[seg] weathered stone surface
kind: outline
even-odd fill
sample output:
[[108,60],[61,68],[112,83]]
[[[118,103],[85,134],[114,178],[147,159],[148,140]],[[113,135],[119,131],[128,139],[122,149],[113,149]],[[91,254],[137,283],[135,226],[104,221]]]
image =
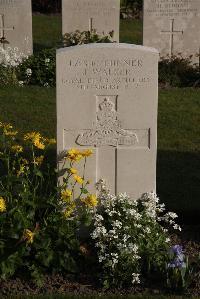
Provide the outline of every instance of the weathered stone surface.
[[70,148],[86,149],[91,148],[94,152],[93,157],[88,159],[87,171],[86,175],[95,182],[102,178],[106,180],[112,192],[127,192],[136,198],[145,192],[155,190],[156,186],[156,163],[157,139],[158,61],[159,55],[155,49],[125,44],[92,44],[61,49],[57,51],[57,131],[58,155]]
[[[182,52],[182,56],[188,57],[191,55],[199,54],[200,44],[200,0],[144,0],[144,15],[143,38],[143,45],[154,47],[159,50],[162,57],[167,55],[171,56]],[[198,58],[197,57],[192,60],[198,62]]]
[[101,34],[103,33],[107,35],[109,32],[114,31],[114,35],[113,40],[119,42],[119,32],[120,10],[120,0],[62,0],[62,30],[63,34],[75,31],[76,30],[83,31],[87,31],[93,29],[97,30],[98,33]]
[[19,51],[26,55],[31,55],[33,50],[32,33],[32,13],[31,0],[0,0],[0,41],[1,39],[0,47],[6,48],[11,46],[12,48],[17,47]]

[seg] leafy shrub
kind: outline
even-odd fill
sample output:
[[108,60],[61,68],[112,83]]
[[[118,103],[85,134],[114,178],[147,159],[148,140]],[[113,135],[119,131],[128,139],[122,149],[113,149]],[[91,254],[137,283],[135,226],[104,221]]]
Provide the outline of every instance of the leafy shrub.
[[178,216],[174,213],[164,213],[164,204],[159,204],[159,200],[154,193],[144,194],[137,200],[130,199],[127,194],[121,194],[117,196],[111,195],[106,189],[102,181],[97,184],[100,191],[99,199],[100,203],[97,211],[94,215],[94,227],[91,236],[95,243],[97,250],[98,259],[101,266],[101,277],[103,285],[107,288],[114,287],[120,288],[138,284],[148,278],[152,281],[153,276],[162,277],[166,280],[166,264],[169,260],[170,239],[167,229],[163,227],[162,223],[167,223],[175,229],[181,230],[174,220]]
[[61,0],[32,0],[32,5],[33,11],[44,13],[56,13],[61,12]]
[[192,65],[191,62],[191,58],[193,57],[185,58],[184,58],[180,55],[176,56],[171,57],[173,58],[166,57],[161,59],[159,63],[159,82],[163,85],[165,85],[175,87],[188,87],[192,86],[196,87],[200,87],[200,70],[198,66],[196,65]]
[[[65,161],[63,170],[65,174],[63,183],[58,186],[56,182],[55,164],[49,163],[47,157],[46,153],[51,144],[55,143],[55,140],[45,138],[37,132],[26,133],[24,137],[23,145],[19,144],[18,133],[10,124],[0,123],[0,238],[0,277],[4,279],[14,275],[20,271],[22,276],[24,272],[26,276],[30,275],[37,283],[41,283],[43,274],[60,272],[65,273],[73,273],[77,272],[80,266],[81,256],[80,245],[78,236],[78,232],[80,225],[84,220],[88,223],[89,212],[97,203],[96,197],[88,193],[87,188],[88,182],[79,176],[75,167],[75,163],[83,161],[84,169],[86,164],[87,157],[91,156],[91,151],[83,151],[71,150],[66,153],[64,157]],[[80,186],[80,194],[75,195],[75,187]]]
[[142,10],[143,5],[143,1],[141,0],[122,0],[121,2],[121,6],[129,7],[134,8],[138,10]]
[[47,87],[52,86],[50,87],[55,86],[56,78],[56,49],[45,49],[36,54],[29,57],[21,64],[19,66],[17,71],[18,73],[18,77],[19,81],[24,83],[25,84],[38,85]]

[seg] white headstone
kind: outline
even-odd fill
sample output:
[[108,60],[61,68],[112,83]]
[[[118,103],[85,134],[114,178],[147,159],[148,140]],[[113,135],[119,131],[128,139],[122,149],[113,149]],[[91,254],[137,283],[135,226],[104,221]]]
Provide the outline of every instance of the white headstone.
[[31,0],[0,0],[0,47],[3,47],[5,50],[7,47],[16,48],[20,49],[18,50],[25,55],[29,55],[33,53],[32,30],[32,11]]
[[83,31],[90,31],[94,28],[98,34],[103,35],[101,34],[107,35],[114,30],[114,35],[113,40],[117,42],[119,41],[119,32],[120,10],[120,0],[62,0],[62,30],[63,34],[76,31],[76,30]]
[[101,178],[105,179],[113,193],[127,192],[136,198],[145,192],[156,190],[156,184],[157,125],[158,79],[158,52],[154,49],[139,46],[124,44],[91,44],[61,49],[57,51],[57,132],[58,156],[70,148],[87,149],[93,149],[94,153],[88,161],[86,176],[96,182]]
[[[143,45],[154,47],[159,50],[161,56],[168,56],[176,55],[180,53],[185,57],[189,57],[191,55],[199,54],[200,44],[200,0],[144,0],[144,14],[143,37]],[[198,58],[197,57],[192,60],[198,62]]]

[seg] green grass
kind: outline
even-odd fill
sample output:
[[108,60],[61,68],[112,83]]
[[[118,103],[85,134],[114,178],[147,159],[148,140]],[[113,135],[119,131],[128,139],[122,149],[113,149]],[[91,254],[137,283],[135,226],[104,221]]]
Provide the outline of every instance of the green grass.
[[[34,51],[38,51],[44,48],[50,48],[56,46],[59,41],[60,41],[62,36],[61,29],[62,24],[61,20],[61,16],[34,15],[33,18],[33,29],[34,47]],[[125,42],[129,43],[142,44],[142,21],[138,20],[121,20],[120,33],[120,42]]]
[[200,161],[200,138],[199,131],[200,109],[200,89],[193,89],[189,88],[181,89],[175,89],[160,91],[159,100],[158,127],[158,156],[157,179],[157,189],[161,199],[166,203],[169,209],[177,211],[183,220],[187,218],[189,222],[199,222],[198,217],[200,210],[199,193],[200,195],[200,173],[199,169]]
[[121,20],[120,25],[120,42],[125,43],[142,44],[142,21],[140,20]]
[[200,117],[200,89],[184,88],[172,88],[174,89],[160,91],[159,100],[159,113],[158,124],[159,128],[158,135],[158,148],[161,150],[169,150],[181,152],[198,152],[200,149],[199,125]]
[[56,133],[56,110],[55,89],[51,88],[45,88],[33,86],[19,88],[15,87],[9,87],[1,88],[0,93],[0,105],[1,119],[4,121],[11,122],[19,131],[24,133],[28,131],[37,130],[48,137],[55,137]]
[[[190,88],[178,89],[160,90],[159,97],[158,130],[158,156],[157,179],[157,187],[158,193],[162,201],[166,203],[169,209],[175,210],[183,217],[191,217],[200,212],[200,204],[199,200],[200,188],[200,173],[199,169],[200,161],[200,143],[199,130],[200,108],[200,89],[194,89]],[[18,88],[5,87],[0,90],[0,105],[1,119],[7,122],[11,122],[16,126],[19,131],[25,132],[35,130],[39,131],[46,136],[51,137],[56,137],[56,103],[55,88],[30,87]]]
[[34,15],[33,18],[33,33],[34,47],[34,51],[38,51],[44,48],[48,48],[55,47],[57,44],[61,39],[62,35],[61,30],[62,32],[62,23],[61,16]]

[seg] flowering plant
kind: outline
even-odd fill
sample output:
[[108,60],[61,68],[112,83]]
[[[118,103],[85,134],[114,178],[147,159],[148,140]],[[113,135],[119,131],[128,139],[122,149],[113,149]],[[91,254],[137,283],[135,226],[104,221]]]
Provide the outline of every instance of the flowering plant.
[[24,54],[20,52],[18,48],[15,47],[15,48],[8,47],[7,49],[4,49],[0,47],[0,84],[3,85],[14,84],[18,84],[18,78],[17,71],[20,64],[28,57],[24,55]]
[[[55,164],[49,162],[47,153],[49,148],[55,144],[55,140],[43,137],[39,132],[34,132],[26,133],[23,137],[23,142],[19,143],[19,135],[12,125],[0,122],[0,238],[0,277],[4,279],[13,275],[18,271],[28,274],[40,284],[44,272],[68,272],[72,273],[78,271],[80,262],[80,246],[77,232],[81,222],[81,215],[77,211],[85,211],[85,215],[97,204],[97,200],[95,196],[87,192],[86,187],[88,183],[85,177],[79,174],[75,167],[80,160],[84,160],[86,165],[86,159],[93,153],[90,151],[79,151],[72,149],[65,153],[65,164],[69,163],[64,183],[57,187],[56,179]],[[81,188],[80,196],[75,197],[75,186]]]
[[175,245],[170,248],[169,254],[170,258],[169,264],[168,262],[167,267],[167,285],[172,289],[177,290],[181,290],[185,288],[188,280],[188,274],[190,273],[189,269],[188,260],[186,256],[184,255],[183,251],[183,247],[180,245]]
[[78,30],[75,31],[70,33],[65,33],[62,38],[62,46],[65,47],[73,46],[77,45],[93,43],[111,43],[114,33],[113,31],[111,32],[107,35],[100,35],[95,31],[97,30],[85,31],[82,32]]
[[18,68],[18,80],[22,82],[25,85],[29,84],[33,85],[37,85],[47,87],[51,87],[55,86],[56,76],[56,51],[53,47],[53,49],[46,49],[39,52],[33,55],[28,57]]
[[164,204],[160,204],[158,198],[155,193],[147,193],[142,195],[141,198],[134,200],[129,198],[128,194],[111,195],[102,180],[96,185],[100,192],[99,196],[100,204],[97,211],[93,216],[94,222],[94,227],[91,236],[94,241],[97,250],[98,260],[102,269],[102,280],[105,287],[125,287],[138,284],[146,279],[149,274],[156,272],[159,274],[164,274],[165,268],[165,264],[168,259],[168,252],[170,239],[168,235],[168,230],[160,224],[166,223],[171,225],[176,229],[181,229],[173,220],[178,216],[174,213],[164,213],[165,208]]
[[[60,172],[63,173],[63,169],[65,174],[63,178],[63,181],[60,187],[60,191],[61,205],[62,205],[65,217],[68,218],[73,217],[74,219],[78,218],[78,220],[86,216],[87,222],[91,215],[91,210],[96,206],[98,202],[97,198],[95,194],[89,194],[87,187],[91,181],[86,180],[85,175],[85,170],[86,166],[87,158],[92,155],[92,151],[87,149],[82,151],[78,149],[70,149],[64,157],[63,165],[61,167]],[[82,160],[83,164],[83,173],[81,177],[78,173],[78,169],[74,167],[77,163],[77,162],[81,163]],[[66,162],[70,163],[66,168]],[[77,188],[79,192],[77,193]]]

